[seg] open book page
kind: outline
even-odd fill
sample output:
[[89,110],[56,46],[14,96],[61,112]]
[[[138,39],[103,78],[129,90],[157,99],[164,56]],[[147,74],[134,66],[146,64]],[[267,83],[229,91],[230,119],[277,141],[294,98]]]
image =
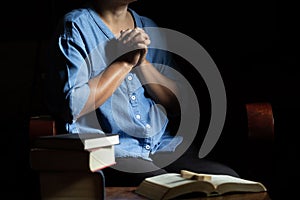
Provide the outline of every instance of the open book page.
[[173,198],[181,195],[186,194],[197,191],[206,193],[210,193],[213,189],[213,187],[210,183],[206,182],[202,182],[195,180],[183,178],[180,174],[172,173],[167,173],[169,174],[164,174],[152,177],[146,178],[139,186],[135,192],[150,199],[155,200],[165,200]]
[[[189,183],[196,182],[197,180],[190,179],[186,179],[181,177],[180,174],[173,173],[169,173],[164,175],[147,178],[147,181],[154,183],[154,184],[163,185],[167,187],[172,188],[181,185]],[[257,182],[243,179],[227,175],[222,175],[206,174],[210,176],[211,176],[211,180],[207,181],[213,184],[215,188],[219,185],[226,183],[230,183],[247,184],[258,184]]]
[[216,187],[218,185],[220,185],[226,183],[230,183],[247,184],[258,184],[257,182],[243,179],[227,175],[211,175],[211,180],[208,182],[210,182]]
[[180,174],[172,173],[167,173],[169,174],[165,174],[153,177],[147,178],[146,179],[147,181],[153,183],[153,184],[162,185],[165,187],[172,188],[185,184],[187,184],[192,183],[197,181],[195,180],[194,180],[182,178]]

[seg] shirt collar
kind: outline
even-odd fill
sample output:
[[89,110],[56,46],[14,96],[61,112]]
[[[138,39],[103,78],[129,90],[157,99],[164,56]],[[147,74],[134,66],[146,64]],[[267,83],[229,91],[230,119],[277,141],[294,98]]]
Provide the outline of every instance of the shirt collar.
[[[114,38],[114,34],[111,31],[99,16],[95,10],[91,7],[90,8],[89,6],[88,11],[93,19],[100,29],[106,36],[109,40],[110,39]],[[136,27],[142,27],[142,22],[140,17],[136,12],[129,8],[129,12],[132,14],[134,21]]]

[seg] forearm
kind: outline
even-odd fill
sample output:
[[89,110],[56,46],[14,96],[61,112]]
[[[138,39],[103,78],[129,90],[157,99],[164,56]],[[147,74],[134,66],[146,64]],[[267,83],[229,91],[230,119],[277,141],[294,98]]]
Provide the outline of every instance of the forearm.
[[179,107],[178,103],[179,99],[178,100],[179,94],[178,89],[176,83],[159,72],[152,64],[148,62],[145,62],[136,68],[137,74],[139,77],[147,92],[156,102],[157,103],[163,105],[165,108],[173,113],[178,113],[180,108]]
[[121,62],[115,62],[110,65],[106,70],[97,76],[92,79],[88,82],[90,90],[89,96],[87,101],[84,107],[81,112],[80,111],[79,117],[92,111],[103,104],[113,93],[119,86],[122,82],[126,76],[131,70],[133,66],[129,63],[119,61]]

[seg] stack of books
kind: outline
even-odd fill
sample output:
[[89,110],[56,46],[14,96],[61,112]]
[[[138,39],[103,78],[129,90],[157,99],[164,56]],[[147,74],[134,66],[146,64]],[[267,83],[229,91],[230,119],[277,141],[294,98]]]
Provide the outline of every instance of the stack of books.
[[103,199],[105,194],[104,185],[104,178],[101,169],[111,166],[115,164],[115,158],[114,145],[119,143],[119,134],[93,134],[83,133],[81,134],[65,134],[46,136],[40,136],[34,140],[30,153],[30,161],[32,169],[38,171],[40,180],[40,191],[41,199]]

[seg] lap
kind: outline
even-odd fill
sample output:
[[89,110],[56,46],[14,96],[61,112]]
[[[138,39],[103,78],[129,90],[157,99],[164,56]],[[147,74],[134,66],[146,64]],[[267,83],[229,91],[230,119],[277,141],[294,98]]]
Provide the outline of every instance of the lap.
[[184,169],[198,173],[222,174],[230,175],[232,176],[239,177],[238,173],[233,169],[231,167],[217,161],[208,159],[209,158],[199,158],[197,148],[192,148],[191,146],[185,153],[180,156],[175,152],[175,157],[174,161],[169,164],[161,165],[165,159],[172,156],[173,153],[157,153],[156,155],[152,156],[153,161],[155,164],[168,172],[171,172],[180,173],[180,170]]
[[188,155],[184,155],[169,165],[163,168],[164,169],[169,172],[181,173],[180,172],[181,169],[192,171],[198,173],[219,174],[224,174],[239,177],[239,176],[235,170],[228,166],[218,162],[202,158],[201,159],[197,157],[192,157]]
[[[153,176],[170,172],[180,173],[181,169],[189,170],[198,173],[223,174],[231,175],[236,177],[240,176],[230,167],[218,162],[205,159],[199,159],[196,154],[186,153],[168,165],[164,166],[160,166],[159,164],[162,158],[158,155],[153,157],[153,162],[147,160],[136,158],[117,158],[117,164],[111,167],[103,169],[104,174],[106,183],[106,186],[136,186],[140,184],[145,178]],[[163,155],[167,157],[167,154]]]
[[129,158],[118,158],[116,159],[117,163],[113,166],[102,170],[104,174],[105,178],[105,185],[108,186],[124,186],[122,187],[131,186],[136,186],[140,184],[145,178],[161,174],[167,173],[168,172],[163,169],[162,169],[157,166],[152,162],[144,159],[128,157]]

